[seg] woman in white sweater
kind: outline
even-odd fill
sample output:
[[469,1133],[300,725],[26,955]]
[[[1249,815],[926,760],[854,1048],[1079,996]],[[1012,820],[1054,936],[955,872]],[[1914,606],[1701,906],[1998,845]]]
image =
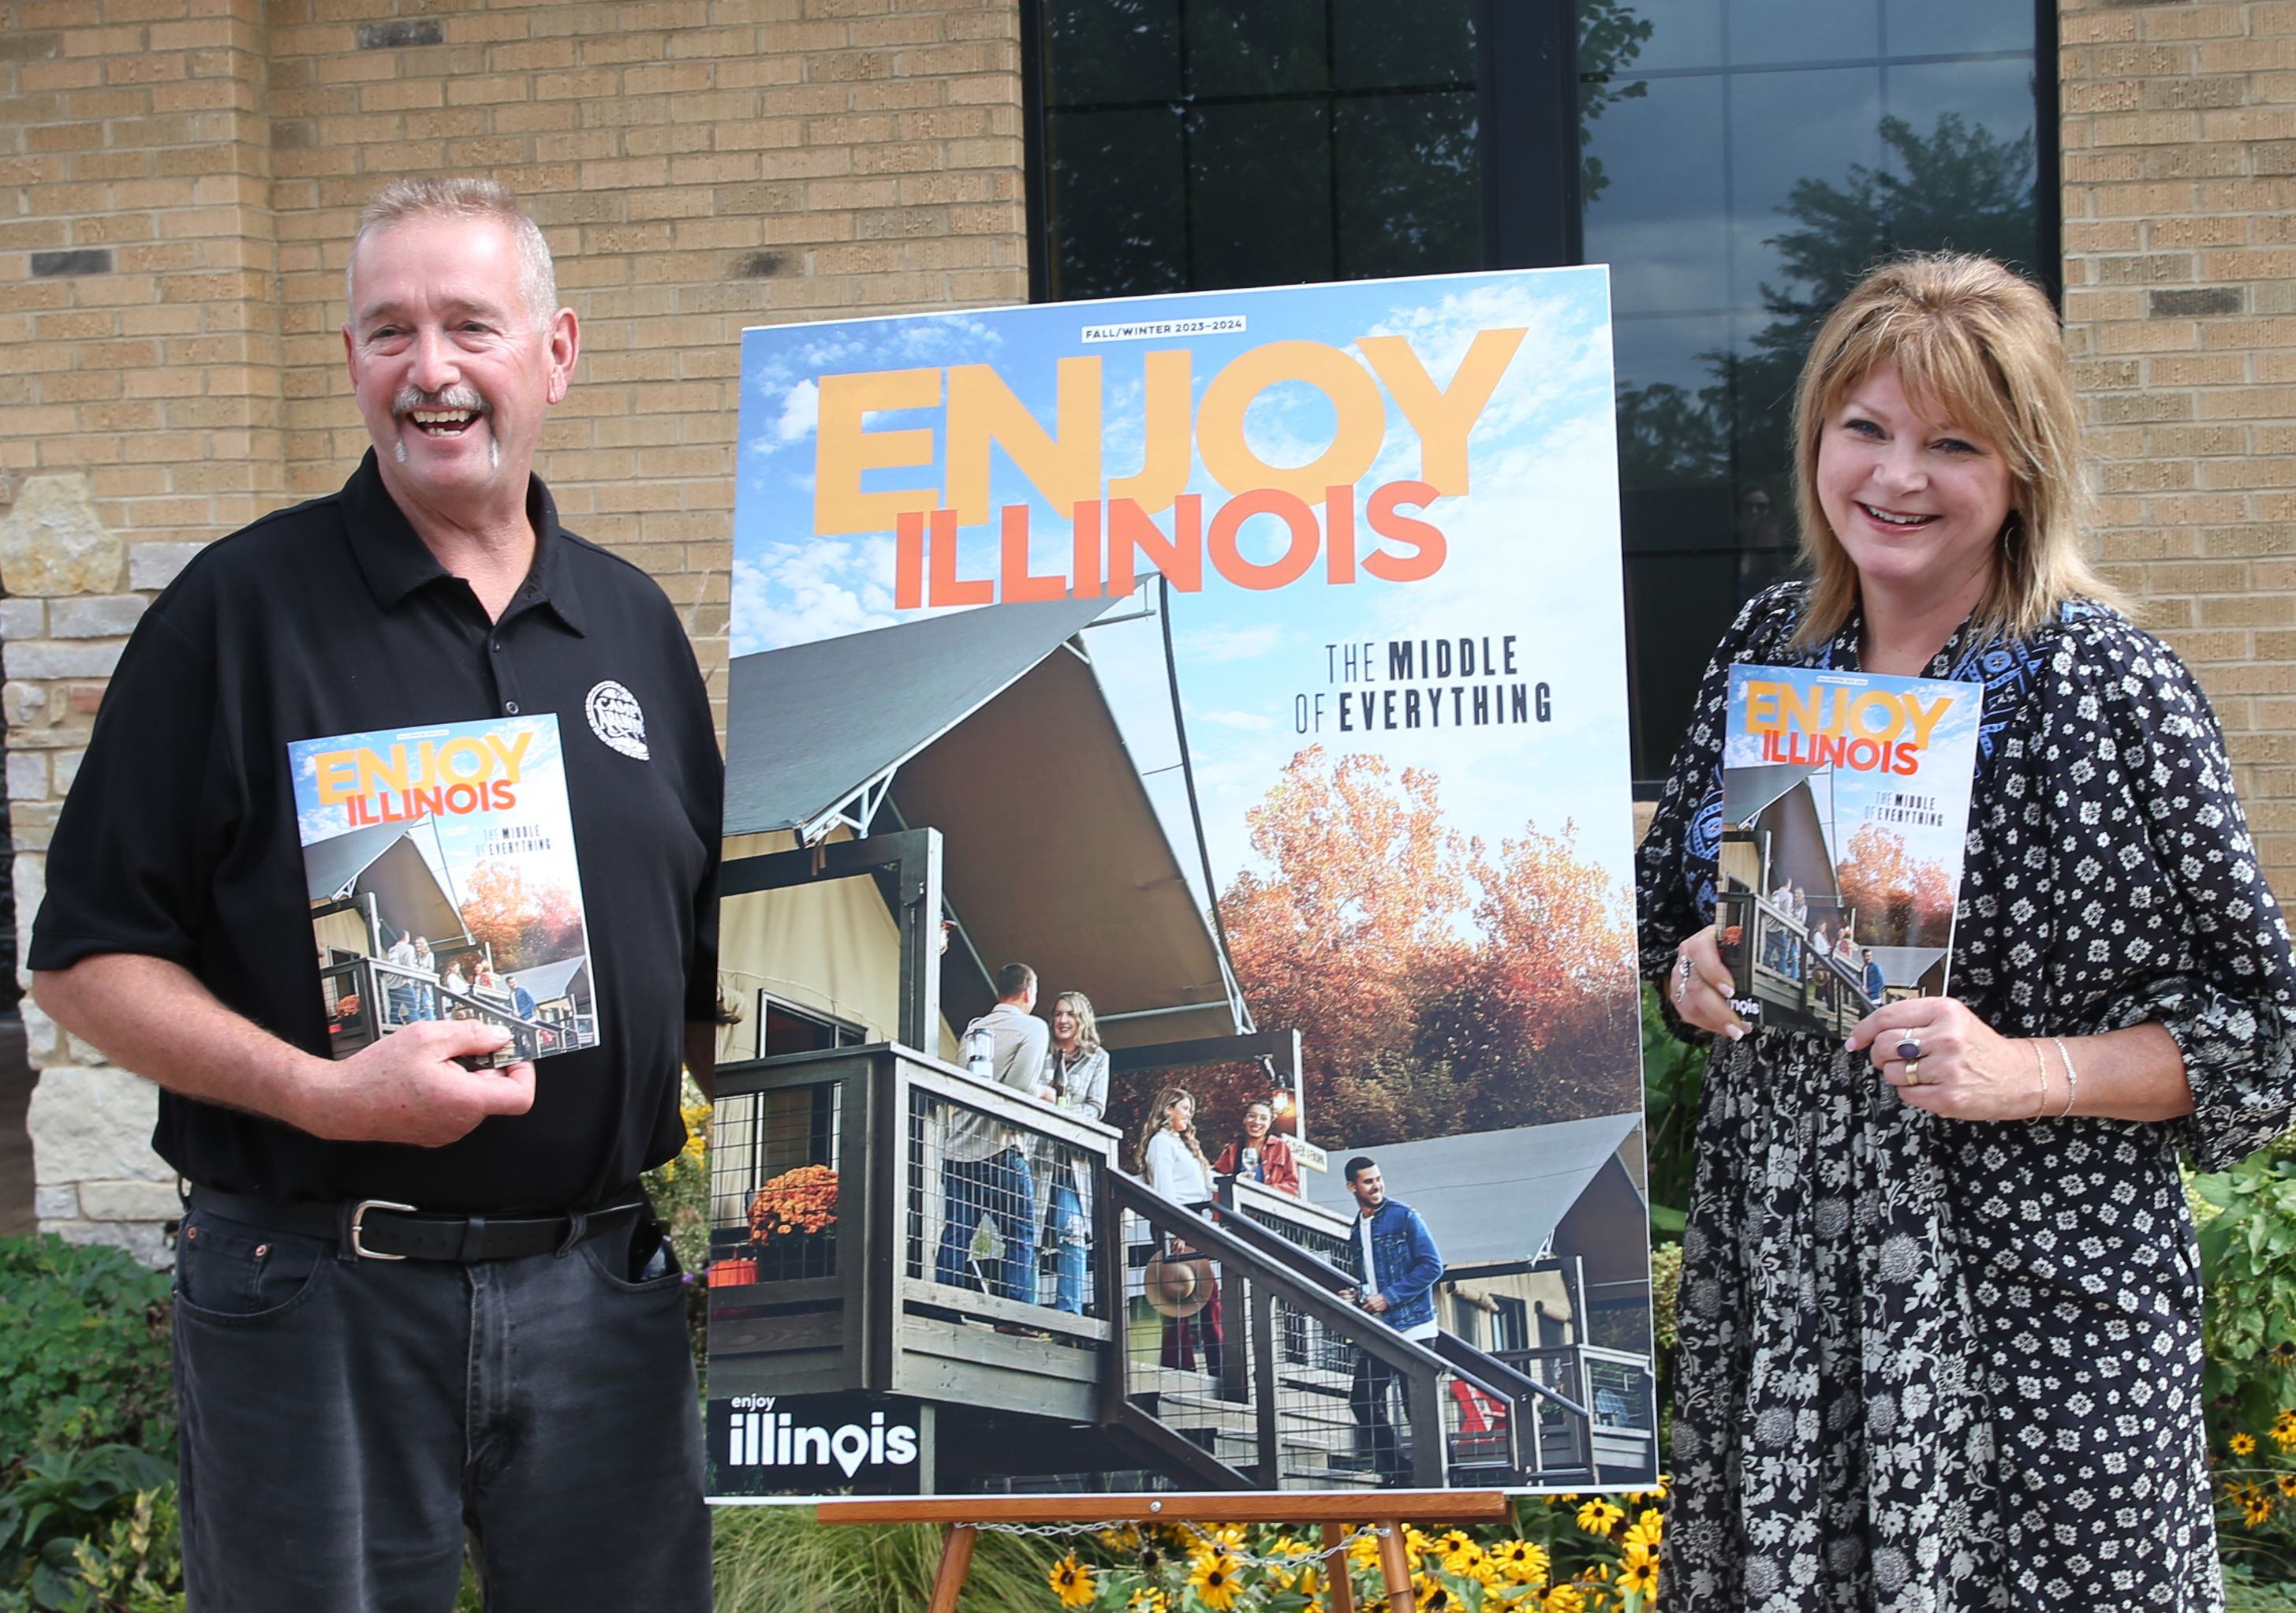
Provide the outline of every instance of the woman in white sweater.
[[[1196,1106],[1193,1094],[1177,1086],[1168,1086],[1160,1093],[1149,1113],[1155,1126],[1144,1135],[1137,1155],[1138,1173],[1152,1189],[1185,1206],[1208,1205],[1215,1197],[1211,1167],[1192,1126]],[[1161,1365],[1177,1370],[1194,1370],[1197,1339],[1201,1339],[1205,1370],[1217,1378],[1222,1367],[1223,1331],[1216,1277],[1211,1298],[1204,1307],[1191,1317],[1165,1317],[1160,1355]],[[1183,1257],[1193,1251],[1185,1241],[1175,1237],[1165,1253]]]

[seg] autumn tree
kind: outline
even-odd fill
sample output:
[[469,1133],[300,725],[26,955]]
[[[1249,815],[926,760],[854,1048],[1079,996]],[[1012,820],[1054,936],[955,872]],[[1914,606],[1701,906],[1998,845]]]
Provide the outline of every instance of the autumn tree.
[[1871,822],[1854,831],[1836,873],[1843,904],[1854,911],[1853,928],[1862,943],[1941,947],[1949,945],[1955,903],[1952,885],[1943,867],[1937,861],[1913,857],[1902,834]]
[[496,971],[507,974],[580,954],[584,946],[583,919],[577,898],[569,888],[554,882],[529,882],[513,862],[491,858],[478,864],[469,877],[459,914],[472,940],[490,946]]
[[1332,754],[1314,746],[1297,754],[1250,817],[1251,845],[1265,872],[1246,872],[1231,884],[1219,906],[1234,966],[1259,1024],[1302,1031],[1308,1115],[1314,1134],[1346,1137],[1356,1110],[1376,1099],[1378,1062],[1410,1054],[1421,1004],[1433,983],[1452,973],[1466,946],[1453,926],[1465,907],[1467,843],[1444,823],[1434,776],[1419,769],[1395,770],[1380,756]]
[[1632,900],[1624,888],[1578,847],[1574,827],[1566,824],[1559,837],[1531,831],[1502,842],[1495,860],[1478,850],[1471,860],[1477,940],[1456,982],[1424,1011],[1417,1049],[1423,1059],[1454,1069],[1464,1094],[1464,1126],[1481,1129],[1535,1124],[1633,1108],[1639,1101],[1638,1029]]

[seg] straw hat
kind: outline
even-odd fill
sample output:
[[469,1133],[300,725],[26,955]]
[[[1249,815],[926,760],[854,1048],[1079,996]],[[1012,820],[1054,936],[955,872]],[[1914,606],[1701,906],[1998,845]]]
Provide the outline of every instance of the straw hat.
[[1142,1273],[1144,1295],[1153,1308],[1166,1316],[1181,1320],[1203,1309],[1215,1293],[1214,1279],[1208,1258],[1168,1257],[1160,1253],[1151,1257]]

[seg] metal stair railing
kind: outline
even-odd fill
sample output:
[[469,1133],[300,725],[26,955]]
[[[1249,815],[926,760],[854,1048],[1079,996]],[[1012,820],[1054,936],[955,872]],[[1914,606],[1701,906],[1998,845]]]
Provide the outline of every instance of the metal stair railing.
[[[1525,1471],[1530,1476],[1559,1482],[1592,1481],[1591,1419],[1586,1405],[1446,1330],[1427,1346],[1466,1383],[1523,1412],[1520,1424],[1531,1429],[1532,1452]],[[1355,1276],[1259,1222],[1241,1216],[1223,1224],[1303,1279],[1334,1293],[1357,1285]],[[1542,1399],[1562,1412],[1571,1433],[1568,1459],[1549,1462],[1546,1448],[1550,1437],[1535,1402]]]
[[[1241,1327],[1215,1344],[1201,1309],[1186,1317],[1156,1316],[1161,1346],[1151,1362],[1138,1325],[1150,1320],[1130,1280],[1113,1370],[1103,1380],[1103,1424],[1114,1430],[1148,1418],[1209,1454],[1234,1475],[1227,1482],[1261,1487],[1343,1488],[1382,1483],[1444,1488],[1455,1466],[1507,1482],[1582,1480],[1591,1469],[1538,1465],[1537,1404],[1541,1399],[1585,1422],[1578,1404],[1456,1339],[1415,1342],[1338,1295],[1353,1282],[1342,1271],[1261,1225],[1234,1215],[1216,1221],[1125,1175],[1107,1177],[1111,1208],[1147,1224],[1151,1249],[1170,1253],[1176,1240],[1218,1266],[1220,1296]],[[1301,1364],[1286,1361],[1277,1344],[1290,1316],[1302,1317],[1338,1347]],[[1399,1424],[1392,1415],[1387,1380],[1399,1388],[1405,1413]],[[1520,1448],[1527,1428],[1535,1450],[1529,1463]],[[1193,1463],[1185,1482],[1201,1482],[1201,1465]],[[1195,1371],[1195,1355],[1220,1355]],[[1345,1352],[1345,1373],[1331,1357]]]

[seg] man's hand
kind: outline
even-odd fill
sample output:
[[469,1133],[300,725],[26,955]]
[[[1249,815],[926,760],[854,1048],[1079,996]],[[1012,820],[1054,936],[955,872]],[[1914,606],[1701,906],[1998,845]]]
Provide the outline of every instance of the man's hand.
[[305,1088],[288,1119],[299,1128],[329,1141],[398,1142],[433,1148],[457,1141],[490,1116],[525,1113],[533,1103],[535,1072],[531,1061],[473,1071],[455,1061],[459,1057],[493,1053],[507,1044],[510,1035],[499,1028],[475,1020],[439,1020],[411,1023],[340,1062],[324,1066]]
[[1365,1296],[1361,1301],[1363,1308],[1375,1314],[1384,1314],[1390,1306],[1384,1296],[1374,1291]]
[[101,1050],[112,1062],[189,1098],[264,1115],[329,1140],[395,1142],[437,1147],[463,1137],[489,1115],[523,1113],[533,1101],[534,1075],[530,1063],[474,1072],[452,1060],[499,1050],[507,1033],[476,1020],[417,1021],[338,1063],[293,1046],[226,1007],[195,978],[175,962],[137,954],[93,955],[64,970],[35,973],[35,1001],[66,1029]]

